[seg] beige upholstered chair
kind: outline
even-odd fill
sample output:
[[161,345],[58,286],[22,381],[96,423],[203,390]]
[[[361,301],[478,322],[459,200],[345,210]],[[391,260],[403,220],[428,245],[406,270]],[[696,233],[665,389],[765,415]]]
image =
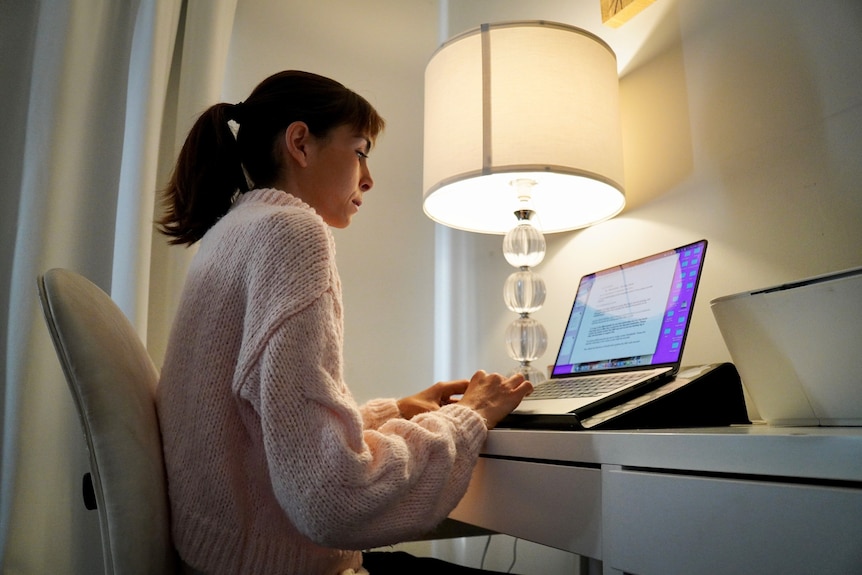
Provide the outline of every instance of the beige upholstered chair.
[[114,575],[175,574],[178,569],[169,531],[169,514],[164,467],[154,396],[158,373],[139,337],[128,320],[107,294],[82,276],[64,269],[51,269],[37,280],[43,311],[54,345],[79,414],[90,456],[92,493],[99,515],[105,572]]

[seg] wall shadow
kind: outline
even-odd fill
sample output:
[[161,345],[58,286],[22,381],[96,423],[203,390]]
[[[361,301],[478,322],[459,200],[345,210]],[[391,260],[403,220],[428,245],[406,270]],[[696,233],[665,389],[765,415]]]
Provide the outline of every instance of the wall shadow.
[[693,172],[693,155],[688,95],[678,10],[673,4],[633,58],[629,69],[620,80],[620,105],[623,133],[626,197],[626,211],[638,208],[673,190],[676,185],[687,178]]

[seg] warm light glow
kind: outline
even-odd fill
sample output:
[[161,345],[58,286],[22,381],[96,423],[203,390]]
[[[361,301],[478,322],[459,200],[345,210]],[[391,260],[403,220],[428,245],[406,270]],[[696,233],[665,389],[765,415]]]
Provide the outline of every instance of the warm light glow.
[[435,53],[426,69],[424,176],[424,210],[431,219],[452,227],[477,232],[504,233],[515,224],[519,200],[511,182],[525,177],[535,181],[531,189],[535,225],[545,233],[582,228],[615,216],[624,206],[622,149],[616,59],[609,46],[592,34],[566,25],[537,21],[487,25],[450,40]]
[[612,217],[620,212],[624,205],[624,197],[616,188],[602,182],[581,176],[546,172],[520,172],[516,174],[495,174],[463,179],[442,187],[426,197],[424,208],[426,214],[435,221],[462,230],[485,233],[504,233],[516,223],[515,211],[519,205],[517,196],[510,183],[513,177],[529,177],[537,182],[532,191],[533,222],[545,234],[585,227]]

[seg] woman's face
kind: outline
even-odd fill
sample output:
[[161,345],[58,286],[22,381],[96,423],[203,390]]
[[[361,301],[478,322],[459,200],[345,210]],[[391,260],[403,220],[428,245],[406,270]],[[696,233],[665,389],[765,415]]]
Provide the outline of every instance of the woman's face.
[[348,226],[353,215],[357,213],[362,203],[364,193],[372,188],[373,182],[367,163],[371,142],[366,135],[358,133],[351,126],[343,125],[334,129],[324,138],[309,137],[307,141],[307,165],[302,171],[302,184],[296,195],[312,206],[328,225],[338,228],[344,228]]

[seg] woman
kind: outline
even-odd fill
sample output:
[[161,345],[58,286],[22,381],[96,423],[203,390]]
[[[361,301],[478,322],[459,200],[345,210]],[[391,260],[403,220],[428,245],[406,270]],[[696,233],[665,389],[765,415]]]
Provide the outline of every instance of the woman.
[[[380,399],[358,406],[342,379],[342,297],[330,227],[346,228],[374,184],[367,165],[368,153],[385,122],[365,100],[335,81],[312,74],[288,70],[265,79],[243,103],[213,105],[195,123],[184,145],[165,195],[167,210],[159,225],[175,244],[201,244],[192,262],[171,336],[157,394],[171,502],[174,541],[182,560],[197,572],[327,575],[362,570],[364,550],[423,534],[445,518],[464,493],[486,433],[533,388],[523,378],[478,372],[469,380],[442,382],[404,400]],[[364,562],[373,575],[385,574],[390,555],[368,554]]]

